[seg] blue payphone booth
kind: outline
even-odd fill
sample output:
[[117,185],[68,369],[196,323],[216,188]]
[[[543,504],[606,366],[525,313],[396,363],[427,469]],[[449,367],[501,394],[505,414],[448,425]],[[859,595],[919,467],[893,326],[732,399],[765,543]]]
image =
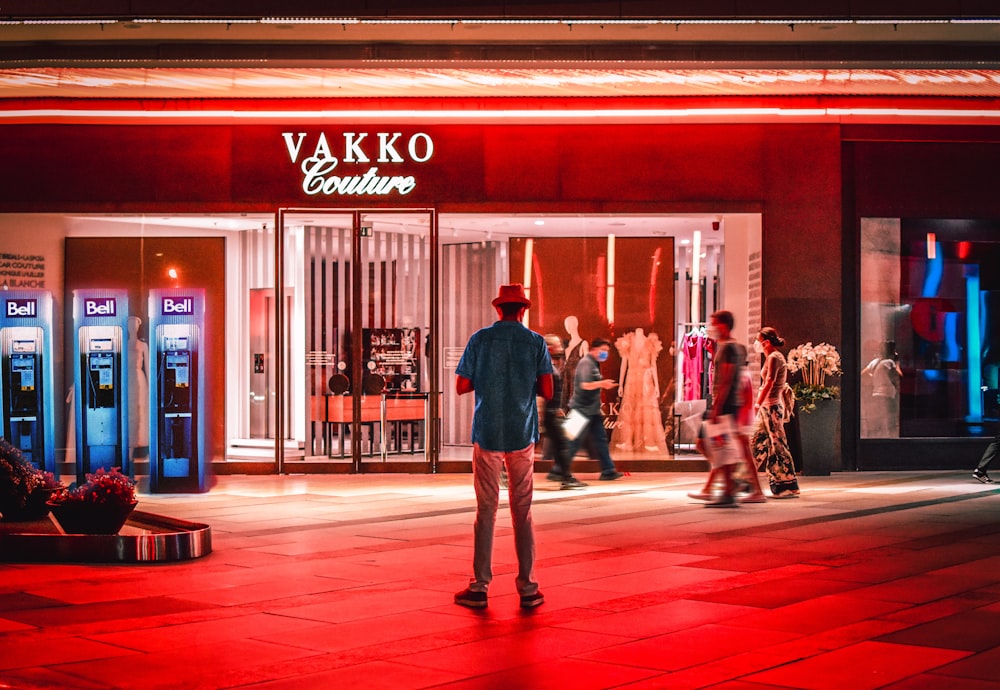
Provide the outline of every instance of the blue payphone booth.
[[77,469],[78,479],[101,468],[108,470],[114,467],[131,476],[133,471],[129,454],[127,351],[125,338],[128,316],[128,296],[126,291],[90,289],[73,291],[75,413],[77,434]]
[[204,379],[204,365],[203,338],[205,306],[204,289],[151,289],[149,300],[150,328],[150,490],[154,492],[200,492],[205,490]]
[[53,299],[50,292],[42,290],[10,290],[0,293],[3,310],[0,316],[0,387],[2,391],[2,404],[0,408],[0,434],[19,450],[37,468],[56,473],[54,433],[53,398],[52,327]]

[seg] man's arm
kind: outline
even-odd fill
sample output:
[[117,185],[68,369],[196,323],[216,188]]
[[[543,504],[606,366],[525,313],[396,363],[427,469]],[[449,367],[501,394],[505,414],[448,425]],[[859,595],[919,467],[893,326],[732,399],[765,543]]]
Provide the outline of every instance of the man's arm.
[[457,374],[456,379],[456,391],[458,395],[462,395],[474,391],[473,381]]
[[536,382],[536,388],[537,394],[546,400],[550,400],[553,395],[554,387],[552,374],[542,374],[537,377]]

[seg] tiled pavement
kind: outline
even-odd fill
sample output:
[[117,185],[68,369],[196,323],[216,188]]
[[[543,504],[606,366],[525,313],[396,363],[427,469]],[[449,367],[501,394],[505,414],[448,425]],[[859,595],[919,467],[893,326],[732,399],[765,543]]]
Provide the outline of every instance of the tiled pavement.
[[210,523],[215,551],[201,560],[161,565],[0,565],[0,688],[445,688],[461,689],[526,688],[793,688],[857,690],[868,688],[1000,688],[1000,489],[975,483],[968,473],[909,472],[905,473],[850,473],[802,478],[802,498],[712,511],[685,496],[702,485],[703,475],[688,473],[640,474],[567,493],[536,474],[537,575],[547,602],[535,611],[521,612],[513,586],[513,546],[506,508],[498,517],[494,583],[488,610],[477,612],[454,606],[451,596],[467,582],[471,564],[473,501],[470,475],[411,475],[222,477],[210,493],[196,496],[141,496],[140,509]]

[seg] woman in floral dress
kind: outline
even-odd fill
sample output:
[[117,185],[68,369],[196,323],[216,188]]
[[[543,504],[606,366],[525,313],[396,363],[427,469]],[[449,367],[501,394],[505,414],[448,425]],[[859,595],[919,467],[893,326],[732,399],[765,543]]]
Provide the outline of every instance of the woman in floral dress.
[[756,400],[758,411],[756,426],[751,441],[752,452],[758,467],[762,466],[766,469],[773,498],[791,498],[800,495],[793,460],[784,431],[785,413],[782,399],[787,377],[787,366],[784,357],[778,349],[785,343],[774,328],[766,327],[759,332],[754,344],[755,351],[766,355],[761,372],[762,381]]

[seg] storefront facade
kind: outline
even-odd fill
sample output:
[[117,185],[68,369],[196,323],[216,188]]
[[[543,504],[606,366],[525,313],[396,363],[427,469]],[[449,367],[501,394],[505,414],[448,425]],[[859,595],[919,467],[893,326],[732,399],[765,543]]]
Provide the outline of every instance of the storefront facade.
[[[842,355],[836,461],[803,471],[972,466],[997,416],[997,255],[999,204],[991,183],[999,158],[994,98],[909,98],[827,86],[844,75],[806,69],[754,75],[791,84],[820,79],[819,91],[753,98],[737,88],[725,99],[703,96],[561,97],[521,93],[513,101],[488,96],[352,98],[4,98],[0,129],[6,167],[0,194],[0,249],[6,260],[5,287],[48,290],[54,295],[53,382],[55,438],[64,470],[88,452],[69,423],[88,402],[74,386],[81,363],[77,296],[93,289],[126,293],[132,338],[120,344],[134,369],[147,355],[179,356],[151,331],[152,294],[191,287],[205,296],[204,322],[199,324],[204,462],[218,472],[465,471],[471,403],[451,393],[457,357],[470,333],[493,320],[488,304],[499,282],[524,282],[535,304],[527,325],[573,344],[602,336],[617,344],[610,368],[623,385],[605,409],[618,433],[630,344],[656,334],[655,377],[663,446],[620,435],[617,448],[626,470],[685,468],[676,451],[705,387],[692,384],[682,348],[714,308],[734,311],[738,339],[748,345],[761,325],[775,326],[789,344],[830,342]],[[117,441],[141,470],[152,434],[157,422],[162,383],[123,370],[121,388],[131,387],[130,429]],[[886,349],[900,371],[892,404],[875,397],[866,366]],[[896,78],[887,71],[855,74],[858,81]],[[687,84],[709,83],[718,74],[686,74]]]

